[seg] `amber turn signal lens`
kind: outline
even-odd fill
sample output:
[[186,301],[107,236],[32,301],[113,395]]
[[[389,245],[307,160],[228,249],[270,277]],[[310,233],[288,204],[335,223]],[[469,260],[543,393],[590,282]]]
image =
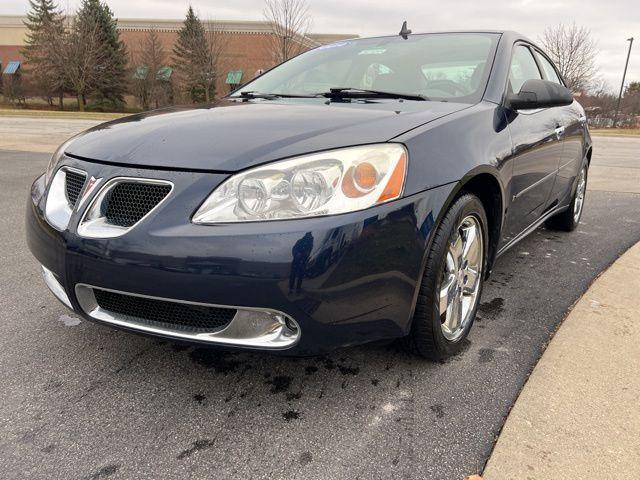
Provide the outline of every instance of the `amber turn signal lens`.
[[406,157],[406,153],[403,153],[398,161],[390,179],[378,200],[379,203],[394,199],[400,197],[403,189],[405,177],[407,160]]

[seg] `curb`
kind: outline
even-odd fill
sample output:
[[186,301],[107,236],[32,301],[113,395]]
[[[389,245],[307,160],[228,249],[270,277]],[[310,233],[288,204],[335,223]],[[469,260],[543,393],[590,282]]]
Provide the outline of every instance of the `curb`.
[[640,316],[636,294],[640,289],[640,242],[632,247],[596,278],[590,287],[572,308],[534,369],[511,410],[484,471],[484,480],[582,478],[586,471],[593,478],[625,478],[635,476],[640,460],[640,409],[632,407],[638,403],[636,393],[640,388]]

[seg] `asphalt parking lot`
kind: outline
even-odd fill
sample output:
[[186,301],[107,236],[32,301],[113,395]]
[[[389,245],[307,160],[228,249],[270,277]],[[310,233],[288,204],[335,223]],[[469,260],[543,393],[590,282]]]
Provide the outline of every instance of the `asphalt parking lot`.
[[261,354],[194,348],[120,332],[82,321],[58,304],[41,281],[38,267],[25,246],[23,216],[30,183],[45,168],[48,154],[0,149],[1,270],[0,295],[0,478],[114,478],[373,479],[414,478],[457,479],[482,470],[506,415],[553,332],[570,307],[600,272],[640,238],[640,194],[611,181],[606,174],[619,168],[623,178],[640,173],[640,139],[596,138],[593,176],[580,229],[570,234],[539,229],[500,259],[483,296],[478,319],[463,354],[446,363],[433,364],[407,354],[392,344],[346,349],[322,358],[291,359]]

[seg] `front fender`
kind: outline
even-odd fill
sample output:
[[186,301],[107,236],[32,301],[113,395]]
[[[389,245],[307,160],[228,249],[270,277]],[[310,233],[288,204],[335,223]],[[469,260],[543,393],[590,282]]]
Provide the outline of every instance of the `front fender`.
[[441,185],[457,182],[466,183],[465,181],[482,172],[490,173],[499,181],[503,195],[508,190],[511,177],[511,166],[508,161],[513,150],[503,107],[489,102],[482,102],[464,110],[451,114],[399,136],[393,140],[406,144],[409,152],[409,169],[405,191],[409,195]]

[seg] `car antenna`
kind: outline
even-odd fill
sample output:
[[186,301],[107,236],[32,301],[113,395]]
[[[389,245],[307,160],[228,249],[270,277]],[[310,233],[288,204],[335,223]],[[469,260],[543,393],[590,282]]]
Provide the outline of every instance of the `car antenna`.
[[402,25],[401,32],[400,30],[399,34],[404,40],[408,39],[408,35],[412,33],[412,30],[407,28],[407,21],[405,20]]

